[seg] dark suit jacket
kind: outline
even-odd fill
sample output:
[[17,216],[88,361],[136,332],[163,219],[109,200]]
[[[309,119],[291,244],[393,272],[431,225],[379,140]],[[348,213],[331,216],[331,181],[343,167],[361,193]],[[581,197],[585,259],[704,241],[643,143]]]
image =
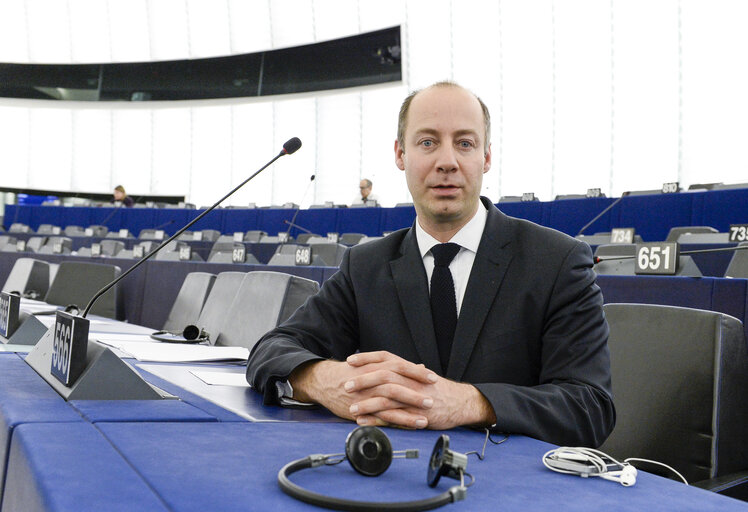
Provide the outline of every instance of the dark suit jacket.
[[274,381],[286,379],[296,366],[312,359],[329,358],[340,360],[357,351],[387,350],[450,379],[474,384],[491,403],[497,418],[496,430],[524,434],[558,444],[599,446],[610,433],[616,420],[611,391],[607,325],[602,311],[602,294],[595,282],[590,247],[559,232],[504,215],[485,198],[481,199],[488,209],[486,225],[465,292],[448,367],[441,368],[431,316],[427,279],[413,228],[396,231],[383,239],[352,247],[344,257],[338,272],[284,324],[264,336],[251,351],[246,377],[255,389],[265,394],[266,403],[278,403]]

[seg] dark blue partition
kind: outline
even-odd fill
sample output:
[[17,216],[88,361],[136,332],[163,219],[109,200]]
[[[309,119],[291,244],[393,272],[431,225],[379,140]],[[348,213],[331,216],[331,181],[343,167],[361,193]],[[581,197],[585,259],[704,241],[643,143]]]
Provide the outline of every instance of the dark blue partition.
[[244,232],[257,229],[258,217],[258,209],[225,209],[223,213],[223,225],[220,231],[225,234],[230,234],[236,232]]
[[[289,225],[285,221],[291,221],[296,211],[295,209],[259,209],[258,214],[257,230],[265,231],[269,236],[274,236],[281,232],[284,233],[288,231]],[[300,231],[294,228],[290,232],[291,236],[296,236]]]
[[542,225],[544,213],[544,203],[539,201],[528,201],[526,202],[507,202],[495,204],[504,213],[511,216],[528,220]]
[[156,219],[156,215],[159,209],[143,208],[122,208],[120,213],[116,215],[121,215],[122,227],[127,227],[133,235],[133,236],[138,237],[141,230],[146,229],[152,229],[159,225]]
[[[581,228],[614,202],[613,198],[584,198],[576,199],[559,200],[548,203],[549,216],[547,225],[571,236],[576,236]],[[607,212],[586,229],[584,234],[591,235],[597,232],[605,232],[610,231],[613,218],[617,218],[620,206],[618,205]]]
[[389,232],[412,226],[416,216],[415,208],[412,206],[400,206],[402,207],[386,208],[382,209],[381,226],[381,233]]
[[[298,215],[294,223],[303,228],[325,237],[327,233],[336,232],[337,225],[337,221],[340,209],[332,208],[316,208],[312,209],[300,210]],[[292,229],[292,235],[296,236],[302,230],[294,228],[295,232]]]
[[340,233],[362,233],[371,236],[376,236],[380,235],[382,231],[380,227],[383,208],[377,207],[362,207],[360,208],[353,208],[341,209],[338,215],[337,228],[334,230]]
[[727,232],[730,224],[748,223],[748,189],[738,189],[734,190],[726,190],[714,191],[704,194],[703,216],[698,224],[713,226],[721,232]]
[[619,225],[610,227],[634,227],[637,234],[641,235],[644,241],[664,241],[671,227],[692,225],[692,207],[693,194],[659,194],[643,196],[628,196],[620,203],[621,209],[619,221]]

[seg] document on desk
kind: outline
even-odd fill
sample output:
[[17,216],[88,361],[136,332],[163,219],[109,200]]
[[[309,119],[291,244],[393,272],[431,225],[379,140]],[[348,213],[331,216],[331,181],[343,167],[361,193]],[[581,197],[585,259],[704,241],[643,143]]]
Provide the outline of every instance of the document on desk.
[[163,343],[145,343],[141,341],[134,341],[114,340],[110,341],[98,340],[103,343],[119,350],[124,353],[129,355],[140,361],[159,362],[204,362],[227,361],[247,361],[249,354],[249,349],[242,347],[231,347],[200,345],[186,345]]
[[233,386],[250,388],[244,370],[240,373],[231,373],[223,371],[197,370],[190,370],[190,373],[207,384],[212,385]]

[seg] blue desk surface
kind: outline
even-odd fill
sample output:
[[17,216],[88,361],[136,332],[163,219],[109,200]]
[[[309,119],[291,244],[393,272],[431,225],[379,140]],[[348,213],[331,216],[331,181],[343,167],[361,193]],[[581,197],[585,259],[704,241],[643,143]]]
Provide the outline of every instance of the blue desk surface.
[[[319,510],[287,497],[277,486],[276,473],[286,463],[313,453],[339,453],[344,451],[344,438],[352,429],[351,425],[294,423],[274,424],[228,423],[100,423],[97,427],[123,457],[142,477],[167,506],[176,511],[237,510]],[[470,455],[468,470],[477,481],[468,491],[466,500],[449,506],[448,510],[480,511],[573,510],[577,511],[622,510],[746,510],[747,504],[641,472],[636,487],[625,488],[616,483],[552,473],[542,465],[540,456],[552,446],[542,442],[514,435],[502,445],[489,445],[484,462]],[[422,453],[419,460],[395,460],[387,472],[376,478],[361,477],[346,463],[309,470],[293,475],[292,480],[315,491],[350,499],[389,501],[420,499],[443,492],[455,482],[444,478],[435,490],[426,485],[428,458],[438,434],[434,432],[386,429],[394,449],[417,448]],[[481,450],[483,433],[459,429],[449,432],[451,448],[461,452]]]
[[25,512],[46,511],[165,511],[169,510],[141,477],[94,426],[88,423],[45,423],[19,425],[10,448],[9,467],[2,504],[2,512],[21,511]]

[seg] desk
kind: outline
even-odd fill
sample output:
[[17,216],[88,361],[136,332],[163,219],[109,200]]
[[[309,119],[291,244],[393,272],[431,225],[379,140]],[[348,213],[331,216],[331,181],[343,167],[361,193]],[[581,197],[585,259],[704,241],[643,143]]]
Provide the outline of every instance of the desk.
[[[282,493],[276,483],[277,472],[285,463],[312,453],[340,453],[352,425],[293,423],[181,423],[119,422],[91,424],[61,424],[21,425],[11,449],[11,472],[7,484],[13,487],[3,504],[3,511],[28,510],[26,503],[44,503],[38,510],[116,510],[125,503],[128,510],[221,511],[271,510],[321,510],[294,500]],[[610,510],[746,511],[747,504],[641,472],[635,487],[625,488],[613,482],[552,473],[541,464],[541,455],[552,446],[523,436],[512,436],[502,445],[488,445],[484,462],[470,455],[468,469],[477,481],[468,491],[466,500],[442,509],[460,511],[597,511]],[[384,500],[420,499],[443,492],[456,482],[444,478],[435,490],[426,485],[427,461],[438,432],[386,429],[395,449],[418,448],[422,458],[414,460],[395,459],[387,472],[376,478],[360,477],[347,463],[307,470],[292,476],[292,480],[315,491],[353,499]],[[459,428],[449,432],[451,447],[460,452],[482,449],[483,434]],[[57,471],[68,467],[72,459],[78,483],[72,491]],[[65,442],[63,449],[48,440],[53,439]]]

